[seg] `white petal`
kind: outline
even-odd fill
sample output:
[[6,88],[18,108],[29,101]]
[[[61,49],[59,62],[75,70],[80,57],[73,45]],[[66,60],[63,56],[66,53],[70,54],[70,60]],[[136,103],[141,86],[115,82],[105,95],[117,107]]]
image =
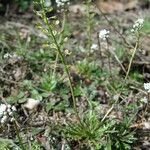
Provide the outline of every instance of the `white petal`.
[[14,111],[16,111],[16,107],[14,106],[13,105],[11,109]]
[[5,104],[1,104],[0,107],[0,112],[2,112],[6,111],[7,107]]

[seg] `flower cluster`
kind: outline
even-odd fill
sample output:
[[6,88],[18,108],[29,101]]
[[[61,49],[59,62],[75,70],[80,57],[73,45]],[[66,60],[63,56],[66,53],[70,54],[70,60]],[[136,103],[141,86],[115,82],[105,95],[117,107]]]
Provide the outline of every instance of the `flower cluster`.
[[11,121],[11,123],[14,119],[13,114],[16,110],[16,107],[14,106],[12,106],[8,104],[1,104],[0,107],[0,123],[3,124],[7,121]]
[[51,1],[49,0],[45,0],[45,5],[46,7],[50,7],[51,5]]
[[144,83],[144,89],[147,90],[148,93],[150,93],[150,83]]
[[3,59],[11,58],[13,56],[11,54],[7,53],[3,56],[5,58]]
[[65,4],[69,4],[69,0],[56,0],[57,6],[57,7],[61,7],[65,5]]
[[19,55],[7,53],[5,54],[4,54],[3,58],[6,59],[12,58],[16,58],[21,59],[21,57],[17,56]]
[[103,40],[105,40],[109,37],[109,33],[110,33],[108,30],[104,29],[100,31],[99,34],[99,38]]
[[138,31],[143,27],[144,19],[140,19],[136,20],[131,30],[131,32],[137,32]]

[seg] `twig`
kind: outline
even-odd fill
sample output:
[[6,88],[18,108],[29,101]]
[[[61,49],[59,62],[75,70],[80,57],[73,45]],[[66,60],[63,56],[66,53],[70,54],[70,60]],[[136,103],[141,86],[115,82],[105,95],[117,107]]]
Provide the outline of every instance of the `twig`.
[[115,58],[122,69],[126,75],[126,72],[127,74],[126,70],[122,64],[117,56],[114,52],[110,51],[111,53]]
[[109,114],[110,114],[114,107],[114,103],[112,106],[107,112],[101,121],[103,122]]

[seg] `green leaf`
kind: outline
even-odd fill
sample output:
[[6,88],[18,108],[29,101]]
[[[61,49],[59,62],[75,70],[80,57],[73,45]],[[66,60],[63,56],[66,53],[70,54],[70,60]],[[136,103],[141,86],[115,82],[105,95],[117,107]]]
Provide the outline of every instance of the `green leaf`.
[[50,103],[46,103],[46,111],[49,112],[52,108],[53,110],[53,106],[52,103],[48,102]]
[[25,103],[27,100],[27,98],[22,98],[18,100],[18,103]]

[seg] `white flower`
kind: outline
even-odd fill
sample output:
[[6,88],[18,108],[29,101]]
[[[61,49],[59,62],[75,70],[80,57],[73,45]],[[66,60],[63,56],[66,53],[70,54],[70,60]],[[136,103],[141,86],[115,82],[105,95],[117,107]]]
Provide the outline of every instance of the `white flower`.
[[10,120],[10,122],[12,122],[16,119],[12,117]]
[[0,114],[2,114],[6,111],[7,107],[5,104],[1,104],[0,107]]
[[110,33],[108,30],[104,29],[100,31],[99,34],[99,38],[105,40],[109,37],[109,33]]
[[13,117],[13,112],[17,110],[16,109],[15,106],[11,106],[10,104],[1,104],[0,107],[0,121],[3,125],[8,119],[8,121],[12,119],[11,118]]
[[131,32],[135,32],[140,30],[143,26],[144,22],[144,19],[139,19],[137,20],[136,20],[131,30]]
[[46,7],[50,7],[51,5],[51,1],[49,0],[45,0],[45,5]]
[[148,100],[145,96],[142,100],[141,98],[141,102],[145,103],[146,105],[148,102]]
[[10,108],[14,111],[16,111],[16,107],[14,106],[13,106]]
[[144,83],[144,89],[147,90],[148,93],[150,93],[150,83]]
[[69,4],[69,0],[56,0],[57,6],[57,7],[61,7],[65,5],[66,3]]
[[11,111],[10,107],[9,109],[8,107],[7,112],[10,113]]
[[3,58],[5,59],[14,58],[12,59],[16,58],[21,59],[21,57],[16,54],[13,54],[7,53],[5,54],[4,54]]
[[5,59],[13,57],[12,56],[12,55],[8,53],[4,54],[3,58]]
[[98,45],[96,44],[92,44],[91,48],[92,50],[96,50],[98,47]]
[[8,103],[7,108],[11,108],[11,105],[9,104]]
[[7,116],[5,114],[1,119],[1,123],[4,124],[6,122],[7,118]]

